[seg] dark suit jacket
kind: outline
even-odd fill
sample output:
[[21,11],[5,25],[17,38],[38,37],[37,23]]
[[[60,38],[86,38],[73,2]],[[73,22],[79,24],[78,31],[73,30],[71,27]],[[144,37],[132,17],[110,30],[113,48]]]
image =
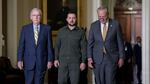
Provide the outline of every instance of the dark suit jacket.
[[119,58],[123,58],[124,60],[124,48],[122,36],[121,28],[120,24],[116,21],[111,19],[109,19],[109,24],[107,34],[105,41],[105,42],[103,41],[101,31],[101,25],[99,20],[94,22],[94,23],[91,24],[91,28],[89,33],[88,42],[88,58],[92,58],[96,64],[100,64],[102,62],[103,56],[103,46],[105,46],[107,54],[108,56],[109,54],[109,57],[111,61],[111,62],[115,63],[117,62]]
[[36,64],[38,69],[41,70],[45,70],[47,65],[48,60],[49,61],[52,61],[53,59],[52,49],[51,40],[50,27],[46,25],[42,24],[40,24],[40,29],[37,45],[35,45],[34,32],[33,28],[33,24],[32,23],[24,26],[23,27],[21,33],[19,44],[18,51],[18,55],[17,60],[19,61],[23,61],[24,63],[24,67],[26,70],[30,70],[34,68],[35,64]]
[[130,59],[131,59],[133,55],[133,51],[131,43],[128,42],[124,42],[124,45],[125,49],[124,47],[125,53],[125,62],[126,62]]
[[134,47],[134,52],[136,64],[139,66],[141,66],[142,62],[142,47],[137,44],[135,44]]

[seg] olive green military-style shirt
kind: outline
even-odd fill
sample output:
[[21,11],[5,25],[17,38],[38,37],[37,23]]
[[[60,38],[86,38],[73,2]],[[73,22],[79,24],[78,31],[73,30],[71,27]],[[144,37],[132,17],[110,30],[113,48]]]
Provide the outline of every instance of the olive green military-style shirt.
[[77,27],[76,27],[72,30],[71,30],[66,26],[62,28],[58,31],[58,34],[55,47],[55,60],[59,60],[61,64],[62,63],[66,62],[71,63],[82,63],[80,62],[84,63],[86,62],[87,54],[87,42],[85,32],[84,30]]

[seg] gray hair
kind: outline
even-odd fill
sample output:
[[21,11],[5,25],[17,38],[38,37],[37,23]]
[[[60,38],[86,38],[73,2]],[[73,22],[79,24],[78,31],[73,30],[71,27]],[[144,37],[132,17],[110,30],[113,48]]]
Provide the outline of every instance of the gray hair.
[[38,11],[42,17],[42,13],[41,9],[37,8],[33,8],[30,12],[30,17],[33,11]]
[[105,10],[108,15],[108,10],[107,6],[103,5],[101,5],[97,10],[97,12],[103,10]]

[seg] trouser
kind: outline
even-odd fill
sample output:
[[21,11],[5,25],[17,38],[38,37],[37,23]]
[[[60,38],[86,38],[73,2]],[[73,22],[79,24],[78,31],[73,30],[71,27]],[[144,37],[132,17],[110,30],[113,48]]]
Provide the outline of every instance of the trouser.
[[70,79],[70,83],[73,84],[79,84],[80,72],[80,64],[78,63],[65,63],[67,64],[63,63],[60,63],[60,65],[58,69],[58,84],[68,84],[68,79]]
[[44,80],[45,72],[47,72],[43,70],[39,70],[36,66],[34,69],[30,70],[24,70],[25,78],[25,84],[44,84]]
[[142,83],[141,76],[142,67],[141,64],[137,64],[137,75],[138,83],[141,84]]
[[116,84],[116,79],[115,75],[116,77],[117,64],[111,62],[107,55],[104,54],[103,61],[102,60],[101,64],[95,64],[94,67],[95,65],[94,72],[95,76],[96,84]]

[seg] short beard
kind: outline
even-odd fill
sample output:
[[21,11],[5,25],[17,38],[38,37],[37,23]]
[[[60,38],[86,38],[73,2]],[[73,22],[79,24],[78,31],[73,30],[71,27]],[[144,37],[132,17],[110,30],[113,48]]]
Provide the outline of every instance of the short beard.
[[68,26],[76,26],[76,24],[68,24]]

